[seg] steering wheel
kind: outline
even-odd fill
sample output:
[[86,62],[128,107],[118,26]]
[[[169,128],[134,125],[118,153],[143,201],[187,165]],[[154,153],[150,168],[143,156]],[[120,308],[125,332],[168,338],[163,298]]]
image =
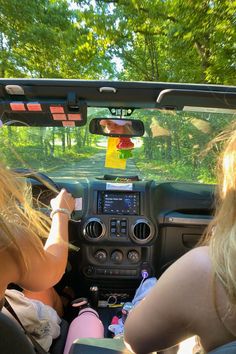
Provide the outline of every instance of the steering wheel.
[[35,171],[30,169],[22,168],[17,168],[13,170],[13,171],[27,178],[33,179],[41,183],[56,193],[60,192],[59,191],[59,187],[58,186],[53,180],[43,173]]

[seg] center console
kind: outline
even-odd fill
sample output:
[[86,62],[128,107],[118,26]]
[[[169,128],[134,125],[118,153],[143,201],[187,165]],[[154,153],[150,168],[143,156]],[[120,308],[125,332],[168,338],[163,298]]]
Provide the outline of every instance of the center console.
[[124,189],[121,184],[109,183],[102,181],[96,181],[90,187],[89,194],[90,196],[87,208],[87,214],[82,220],[82,229],[84,242],[81,251],[83,258],[81,270],[85,278],[92,282],[102,280],[102,285],[106,279],[108,285],[111,280],[117,279],[117,283],[133,280],[140,280],[142,271],[145,270],[151,275],[154,268],[153,264],[155,249],[155,241],[157,237],[156,229],[149,203],[150,199],[151,187],[150,182],[137,181],[128,184],[124,184]]

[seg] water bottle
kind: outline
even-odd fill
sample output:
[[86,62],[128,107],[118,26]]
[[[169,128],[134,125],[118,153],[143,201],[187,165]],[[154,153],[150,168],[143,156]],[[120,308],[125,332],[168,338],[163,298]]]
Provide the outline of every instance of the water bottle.
[[68,332],[65,346],[63,354],[68,354],[72,344],[76,339],[83,338],[104,338],[104,327],[102,323],[96,310],[90,307],[86,298],[81,298],[72,302],[72,306],[80,308],[78,315],[70,324]]

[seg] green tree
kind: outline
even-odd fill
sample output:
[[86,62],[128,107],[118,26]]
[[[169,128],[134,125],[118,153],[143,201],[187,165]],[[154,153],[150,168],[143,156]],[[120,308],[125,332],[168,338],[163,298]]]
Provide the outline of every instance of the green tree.
[[105,0],[96,0],[96,6],[89,5],[89,22],[93,18],[94,28],[99,35],[104,34],[109,38],[110,46],[110,52],[121,59],[125,68],[121,73],[120,78],[131,80],[171,81],[182,82],[198,82],[224,84],[235,84],[236,80],[235,70],[236,64],[236,29],[235,22],[236,2],[231,0],[152,0],[134,0],[130,1],[120,0],[111,1]]
[[70,9],[70,2],[65,0],[24,0],[20,1],[14,0],[0,0],[0,46],[1,54],[0,71],[2,77],[16,77],[67,78],[99,78],[113,75],[113,66],[107,58],[105,54],[106,48],[102,41],[98,42],[96,35],[83,23],[84,13],[82,6],[80,11],[79,9]]

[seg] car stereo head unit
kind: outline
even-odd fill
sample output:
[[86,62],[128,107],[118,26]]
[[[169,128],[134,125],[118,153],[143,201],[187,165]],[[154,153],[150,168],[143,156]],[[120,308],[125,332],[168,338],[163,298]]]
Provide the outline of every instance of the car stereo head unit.
[[128,192],[106,191],[98,191],[98,214],[108,214],[115,215],[113,214],[122,215],[140,215],[140,196],[139,192]]

